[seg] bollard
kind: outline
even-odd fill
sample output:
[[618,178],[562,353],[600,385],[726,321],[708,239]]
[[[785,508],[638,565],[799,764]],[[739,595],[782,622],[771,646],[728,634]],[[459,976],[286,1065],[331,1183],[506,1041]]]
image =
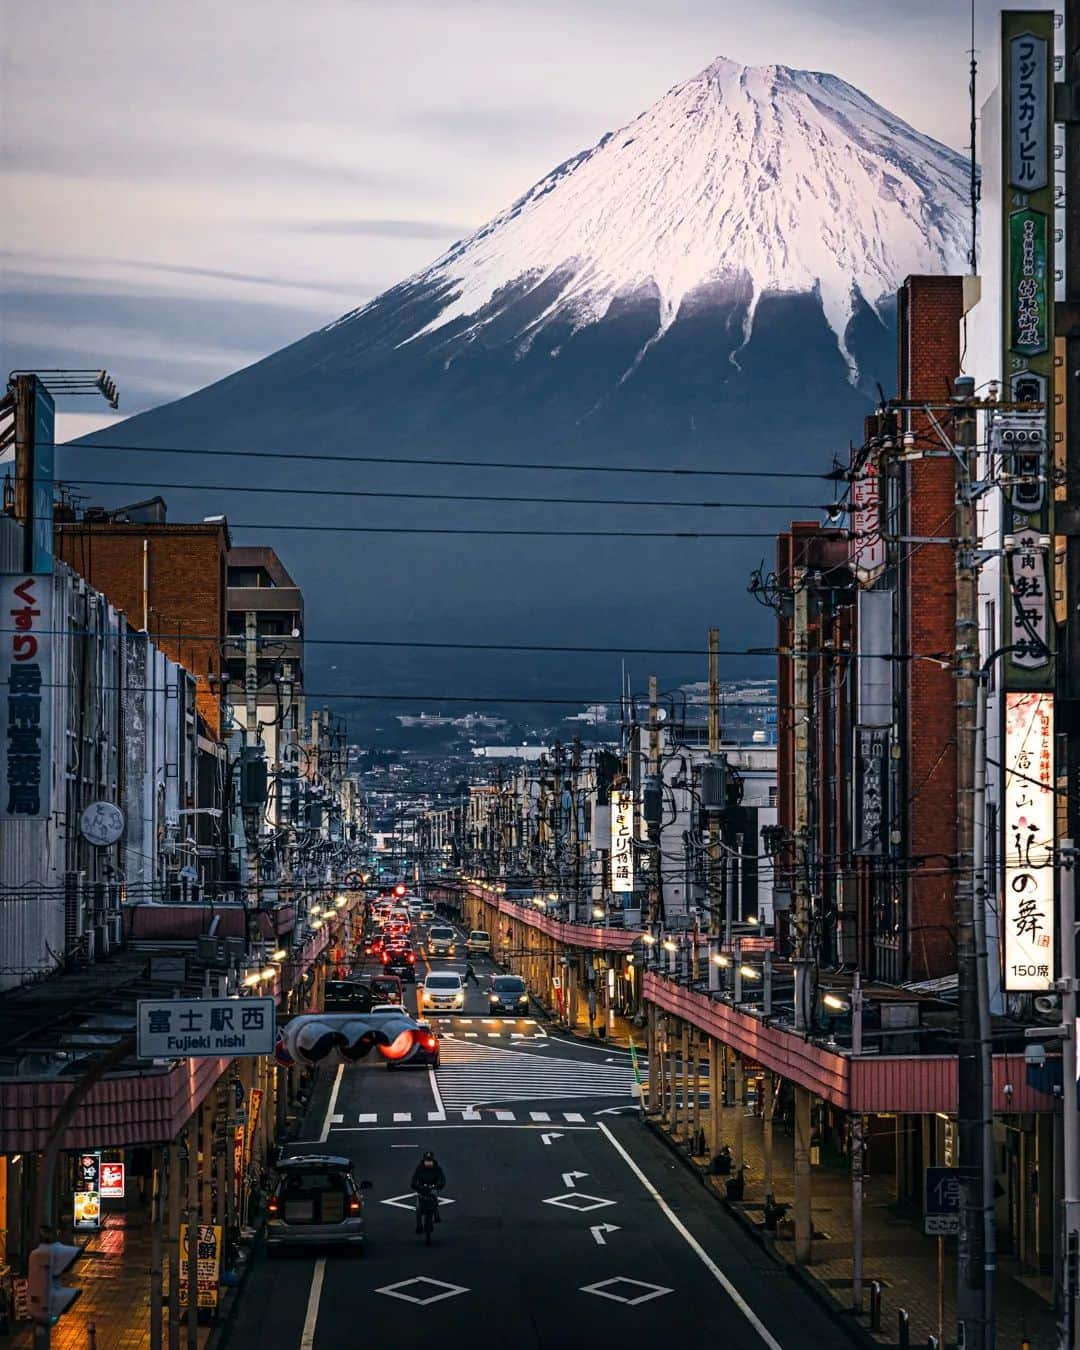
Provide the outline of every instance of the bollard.
[[88,1350],[96,1350],[96,1326],[94,1322],[89,1322],[87,1325]]
[[879,1281],[875,1280],[870,1282],[870,1331],[875,1332],[881,1332],[882,1295],[882,1288]]
[[901,1308],[897,1310],[898,1344],[899,1350],[909,1350],[910,1341],[909,1316],[906,1310]]

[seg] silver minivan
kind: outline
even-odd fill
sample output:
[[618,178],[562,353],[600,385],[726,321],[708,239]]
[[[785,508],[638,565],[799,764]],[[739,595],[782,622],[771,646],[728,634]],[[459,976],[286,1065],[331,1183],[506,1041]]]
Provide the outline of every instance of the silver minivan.
[[304,1155],[282,1159],[276,1165],[278,1178],[267,1204],[266,1242],[268,1251],[273,1253],[290,1246],[346,1245],[361,1246],[365,1236],[362,1191],[372,1187],[371,1181],[355,1181],[348,1158],[334,1155]]

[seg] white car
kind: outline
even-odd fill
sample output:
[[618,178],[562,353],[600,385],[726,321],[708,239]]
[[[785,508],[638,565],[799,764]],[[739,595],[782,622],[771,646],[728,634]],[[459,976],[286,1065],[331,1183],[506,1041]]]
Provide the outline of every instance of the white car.
[[485,930],[472,930],[466,940],[465,947],[468,955],[490,955],[492,949],[491,934]]
[[418,992],[419,1007],[423,1010],[436,1011],[440,1010],[459,1011],[465,1007],[465,991],[461,975],[451,972],[440,971],[429,974]]
[[430,957],[441,956],[453,956],[455,949],[455,932],[450,926],[430,926],[427,936],[427,950]]

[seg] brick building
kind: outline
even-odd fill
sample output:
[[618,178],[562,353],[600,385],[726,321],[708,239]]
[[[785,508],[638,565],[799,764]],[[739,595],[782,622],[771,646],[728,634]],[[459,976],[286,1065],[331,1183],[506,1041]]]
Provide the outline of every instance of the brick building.
[[157,499],[148,506],[99,514],[89,510],[81,520],[57,520],[55,542],[56,554],[125,613],[133,628],[147,632],[161,650],[196,676],[198,712],[212,738],[219,739],[222,732],[221,700],[222,640],[227,624],[227,559],[230,535],[225,520],[192,524],[167,523],[164,503]]

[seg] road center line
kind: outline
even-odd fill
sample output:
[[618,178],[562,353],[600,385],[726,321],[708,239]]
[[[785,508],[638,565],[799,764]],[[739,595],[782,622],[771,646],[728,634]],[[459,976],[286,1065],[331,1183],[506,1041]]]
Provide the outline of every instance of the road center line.
[[321,1143],[327,1142],[328,1137],[336,1111],[337,1100],[343,1076],[345,1064],[338,1064],[330,1095],[326,1114],[319,1141]]
[[783,1350],[774,1338],[731,1282],[678,1217],[640,1167],[603,1121],[598,1123],[598,1128],[608,1139],[614,1149],[619,1153],[670,1222],[729,1296],[769,1350]]
[[314,1340],[326,1264],[326,1257],[316,1259],[300,1344],[300,1350],[313,1350]]

